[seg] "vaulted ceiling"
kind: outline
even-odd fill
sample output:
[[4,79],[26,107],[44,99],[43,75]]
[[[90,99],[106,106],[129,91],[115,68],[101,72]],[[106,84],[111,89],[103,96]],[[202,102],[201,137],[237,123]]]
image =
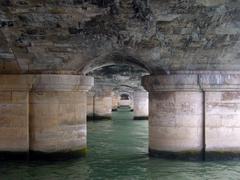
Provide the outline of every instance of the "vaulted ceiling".
[[132,64],[146,69],[150,72],[155,74],[179,70],[240,70],[240,0],[2,0],[0,7],[0,73],[60,73],[83,74],[95,68],[107,65],[118,64]]

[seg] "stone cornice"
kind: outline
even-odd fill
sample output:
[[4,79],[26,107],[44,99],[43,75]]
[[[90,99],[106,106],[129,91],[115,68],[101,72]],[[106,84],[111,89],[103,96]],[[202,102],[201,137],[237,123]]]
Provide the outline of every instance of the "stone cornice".
[[199,82],[201,86],[202,89],[206,91],[240,91],[240,74],[203,74],[198,76],[200,76]]
[[0,75],[0,90],[3,91],[12,91],[10,90],[25,91],[31,89],[32,85],[32,76],[30,75],[20,75],[15,74],[17,75]]
[[198,74],[184,74],[162,75],[154,75],[144,76],[142,80],[142,84],[146,90],[150,92],[159,91],[240,91],[240,75],[239,73],[223,72],[224,73],[218,72],[219,73],[213,72],[214,73],[207,72],[206,74],[202,73]]
[[88,76],[72,75],[53,75],[49,74],[43,75],[45,74],[39,75],[32,75],[30,74],[22,75],[18,74],[20,75],[0,75],[0,90],[5,91],[14,90],[21,91],[26,90],[31,91],[87,91],[94,85],[94,81],[93,77]]
[[93,77],[88,76],[72,75],[35,75],[33,78],[33,86],[32,90],[35,91],[86,91],[90,90],[93,85],[94,85],[94,81]]
[[199,90],[198,79],[198,75],[185,75],[181,74],[179,75],[154,75],[144,76],[142,80],[142,84],[145,89],[150,92],[155,91],[194,91]]

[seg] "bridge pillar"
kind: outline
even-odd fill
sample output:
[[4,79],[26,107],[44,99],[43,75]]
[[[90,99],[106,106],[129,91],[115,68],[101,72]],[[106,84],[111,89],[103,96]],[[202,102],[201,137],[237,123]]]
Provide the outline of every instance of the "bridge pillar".
[[116,111],[118,108],[119,103],[120,99],[119,93],[115,91],[115,93],[113,90],[112,97],[112,111]]
[[133,102],[134,114],[134,118],[135,120],[148,119],[149,111],[149,101],[148,92],[140,91],[135,91],[134,94]]
[[240,74],[235,72],[226,72],[224,73],[218,73],[212,74],[202,75],[200,81],[201,85],[205,92],[205,121],[206,153],[206,159],[225,159],[240,158]]
[[[29,148],[29,108],[28,104],[29,98],[29,90],[31,87],[31,77],[27,75],[0,75],[0,158],[8,157],[13,158],[17,157],[24,158],[23,154],[28,154]],[[21,156],[15,156],[19,154]]]
[[203,146],[203,131],[202,127],[203,119],[203,96],[198,84],[198,75],[169,75],[147,76],[143,77],[143,85],[145,89],[149,91],[149,152],[151,156],[154,156],[166,158],[201,158],[201,154]]
[[94,118],[95,120],[106,119],[111,119],[112,117],[112,86],[105,85],[101,86],[99,85],[94,88],[95,93],[94,100]]
[[45,155],[53,153],[57,153],[60,155],[69,152],[68,154],[77,155],[84,153],[87,145],[86,142],[86,122],[87,100],[87,92],[93,85],[93,78],[85,76],[71,75],[34,75],[33,86],[29,98],[30,136],[30,149],[33,155]]
[[202,72],[200,73],[167,75],[147,76],[143,77],[143,85],[149,92],[149,141],[149,155],[170,158],[201,158],[206,159],[233,158],[240,157],[240,74],[235,72]]
[[93,91],[89,91],[87,94],[87,120],[93,120],[94,116],[94,99],[95,93]]

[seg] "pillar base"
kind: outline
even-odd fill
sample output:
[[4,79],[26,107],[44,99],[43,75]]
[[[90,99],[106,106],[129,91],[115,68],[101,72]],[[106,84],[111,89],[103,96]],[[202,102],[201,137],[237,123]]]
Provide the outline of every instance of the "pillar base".
[[11,160],[15,160],[13,161],[17,160],[21,160],[25,161],[29,159],[29,152],[20,152],[4,151],[0,151],[0,160],[8,160],[6,161]]
[[112,117],[110,116],[94,115],[92,116],[87,116],[87,120],[90,121],[104,120],[112,120]]
[[148,116],[136,116],[135,115],[134,120],[148,120]]
[[205,157],[206,155],[206,160],[212,161],[219,160],[240,160],[240,152],[236,152],[220,151],[212,151],[210,152],[206,152]]
[[82,148],[82,149],[71,151],[67,151],[51,152],[32,151],[30,151],[29,155],[29,159],[32,160],[64,160],[68,159],[77,158],[86,157],[87,153],[87,148]]
[[191,152],[190,150],[188,151],[176,152],[162,151],[155,150],[151,149],[149,149],[149,155],[152,157],[162,158],[165,159],[182,160],[190,160],[192,161],[197,160],[195,161],[203,160],[204,156],[203,158],[203,153],[201,152],[192,150]]

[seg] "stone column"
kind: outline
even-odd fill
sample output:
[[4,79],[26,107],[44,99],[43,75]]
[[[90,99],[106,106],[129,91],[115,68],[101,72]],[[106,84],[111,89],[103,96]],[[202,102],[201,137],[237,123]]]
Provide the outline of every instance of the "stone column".
[[94,97],[95,93],[93,91],[89,91],[87,94],[87,119],[89,120],[93,120],[94,116]]
[[93,78],[91,77],[74,75],[35,75],[34,80],[33,87],[29,97],[30,109],[30,149],[32,153],[31,156],[38,155],[46,155],[50,153],[53,157],[53,153],[57,155],[81,155],[85,152],[87,144],[86,143],[86,126],[87,96],[87,92],[93,85]]
[[117,92],[113,92],[112,95],[112,111],[116,111],[118,109],[120,98],[118,93]]
[[206,155],[206,159],[233,158],[240,158],[240,74],[231,72],[221,72],[223,73],[208,74],[202,75],[200,81],[201,81],[201,85],[205,92],[205,114],[204,119],[205,119]]
[[136,91],[134,92],[134,96],[133,100],[134,104],[133,106],[134,108],[133,112],[134,110],[134,118],[135,120],[148,119],[149,111],[149,101],[148,92],[140,91]]
[[24,158],[23,154],[27,154],[29,150],[29,108],[28,104],[29,96],[29,90],[31,87],[31,76],[25,75],[0,75],[0,152],[0,158],[7,157],[14,158],[19,154],[17,157]]
[[101,86],[99,85],[94,88],[95,89],[94,104],[94,118],[95,120],[104,119],[111,119],[112,117],[112,87],[107,85]]
[[170,158],[200,158],[203,150],[203,128],[202,130],[203,122],[203,95],[198,84],[198,75],[169,75],[147,76],[143,77],[143,85],[149,92],[149,152],[151,156]]

